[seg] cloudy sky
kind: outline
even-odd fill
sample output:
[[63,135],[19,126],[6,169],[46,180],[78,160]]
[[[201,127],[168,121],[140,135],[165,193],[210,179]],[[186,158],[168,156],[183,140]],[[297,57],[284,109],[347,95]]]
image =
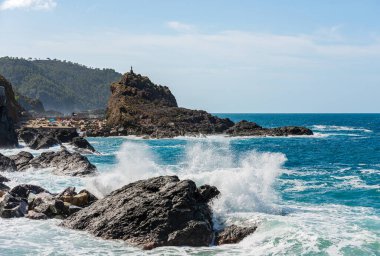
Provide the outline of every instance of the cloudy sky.
[[236,1],[212,0],[133,0],[0,0],[0,56],[5,56],[64,59],[99,68],[108,67],[124,73],[132,64],[136,72],[149,76],[153,82],[169,86],[177,98],[179,105],[190,108],[204,109],[213,112],[356,112],[380,112],[380,76],[380,0],[320,0],[316,1],[280,0],[240,0]]

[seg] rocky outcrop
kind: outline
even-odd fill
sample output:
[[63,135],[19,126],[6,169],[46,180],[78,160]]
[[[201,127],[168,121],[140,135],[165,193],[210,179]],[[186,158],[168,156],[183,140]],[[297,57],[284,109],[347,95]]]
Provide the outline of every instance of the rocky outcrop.
[[77,151],[88,153],[92,153],[96,152],[93,146],[85,139],[79,136],[79,135],[75,128],[50,128],[52,129],[44,128],[30,128],[24,127],[18,131],[19,138],[25,142],[27,146],[33,149],[45,149],[54,146],[58,145],[62,145],[62,143],[69,143],[74,146]]
[[111,95],[108,106],[107,115],[107,125],[111,127],[111,135],[138,135],[143,136],[147,135],[154,138],[167,137],[171,137],[183,135],[192,135],[220,133],[232,126],[233,122],[228,119],[222,119],[211,115],[204,111],[192,110],[178,107],[175,98],[168,88],[163,86],[155,85],[146,77],[129,72],[124,75],[120,81],[111,85]]
[[73,139],[71,143],[75,148],[81,152],[86,153],[91,152],[89,153],[93,153],[95,152],[95,148],[85,139],[81,137],[77,137]]
[[69,187],[56,197],[66,203],[79,207],[86,207],[90,205],[98,200],[93,194],[86,190],[82,190],[78,193],[75,192],[75,187]]
[[246,237],[250,235],[255,232],[257,228],[256,226],[250,227],[241,227],[234,225],[230,225],[232,226],[227,227],[223,230],[220,231],[216,233],[215,238],[215,244],[218,245],[229,244],[233,244],[238,243]]
[[226,134],[232,136],[273,136],[306,135],[313,135],[313,132],[309,129],[304,127],[290,126],[275,128],[264,128],[253,122],[248,121],[244,120],[237,123],[232,127],[225,131]]
[[[90,205],[97,200],[91,193],[85,190],[84,190],[79,193],[74,195],[81,195],[81,208],[70,202],[65,201],[60,197],[67,194],[67,189],[58,195],[55,195],[43,188],[35,185],[27,184],[23,184],[17,186],[6,192],[0,195],[0,217],[4,218],[25,217],[32,219],[65,218],[85,207]],[[75,188],[70,188],[71,190],[75,192]]]
[[32,159],[28,164],[31,167],[38,169],[49,168],[53,168],[53,172],[58,175],[83,176],[92,175],[96,173],[96,167],[90,163],[87,157],[83,156],[78,153],[71,153],[66,150],[62,150],[58,152],[44,152],[39,156]]
[[230,136],[277,136],[300,135],[312,135],[311,130],[301,127],[287,127],[268,129],[246,121],[235,124],[230,119],[223,119],[212,115],[204,111],[198,110],[192,110],[178,107],[175,98],[168,87],[153,84],[148,78],[135,73],[132,71],[123,75],[120,81],[111,85],[111,96],[109,100],[107,112],[107,124],[109,128],[109,132],[105,131],[95,131],[90,133],[95,136],[114,135],[128,135],[147,136],[151,138],[173,137],[183,135],[192,136],[202,134],[226,134]]
[[23,151],[22,151],[16,155],[9,156],[10,159],[14,161],[15,165],[16,165],[17,171],[21,171],[25,170],[30,167],[29,164],[29,163],[34,157],[31,153]]
[[11,171],[9,172],[17,171],[17,168],[15,163],[12,159],[8,157],[3,155],[0,152],[0,171]]
[[12,86],[4,77],[0,75],[0,89],[2,86],[5,90],[6,103],[5,106],[6,107],[8,116],[12,119],[14,123],[18,122],[21,116],[21,114],[23,110],[21,106],[18,103],[15,98],[15,95]]
[[2,197],[6,192],[10,190],[10,189],[6,184],[5,186],[4,182],[8,182],[9,180],[9,179],[1,175],[0,176],[0,197]]
[[160,246],[207,246],[211,244],[213,236],[212,221],[212,212],[207,203],[220,192],[215,188],[207,185],[198,188],[193,181],[187,180],[180,181],[177,176],[162,176],[132,183],[111,193],[111,194],[74,214],[64,221],[61,225],[74,229],[85,230],[97,236],[109,239],[121,239],[133,245],[139,246],[145,249],[150,249]]
[[18,143],[17,137],[14,126],[14,122],[19,118],[17,109],[18,105],[14,103],[14,96],[13,92],[12,87],[4,78],[0,76],[0,148],[8,148],[17,147]]

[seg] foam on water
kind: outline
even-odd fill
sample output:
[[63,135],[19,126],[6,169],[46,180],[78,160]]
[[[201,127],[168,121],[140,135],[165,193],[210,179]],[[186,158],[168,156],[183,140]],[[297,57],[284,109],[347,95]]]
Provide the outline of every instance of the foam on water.
[[313,125],[313,129],[321,131],[356,131],[366,132],[368,133],[373,131],[371,130],[360,127],[339,126],[333,125]]

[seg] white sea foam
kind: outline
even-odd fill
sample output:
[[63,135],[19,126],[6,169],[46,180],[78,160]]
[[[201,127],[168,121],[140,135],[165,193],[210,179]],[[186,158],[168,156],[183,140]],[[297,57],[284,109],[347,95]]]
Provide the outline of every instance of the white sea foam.
[[355,131],[368,132],[368,133],[373,131],[371,130],[360,127],[354,127],[344,126],[326,125],[313,125],[313,129],[321,131]]

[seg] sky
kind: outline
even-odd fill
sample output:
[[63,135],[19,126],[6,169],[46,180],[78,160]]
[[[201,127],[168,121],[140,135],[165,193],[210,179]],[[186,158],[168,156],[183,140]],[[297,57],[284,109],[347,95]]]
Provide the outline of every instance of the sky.
[[155,83],[169,86],[181,107],[202,109],[215,113],[355,113],[380,112],[380,0],[320,0],[316,1],[296,0],[137,0],[0,0],[0,56],[43,58],[54,58],[71,61],[98,68],[112,68],[121,73],[127,72],[132,64],[135,72],[149,77]]

